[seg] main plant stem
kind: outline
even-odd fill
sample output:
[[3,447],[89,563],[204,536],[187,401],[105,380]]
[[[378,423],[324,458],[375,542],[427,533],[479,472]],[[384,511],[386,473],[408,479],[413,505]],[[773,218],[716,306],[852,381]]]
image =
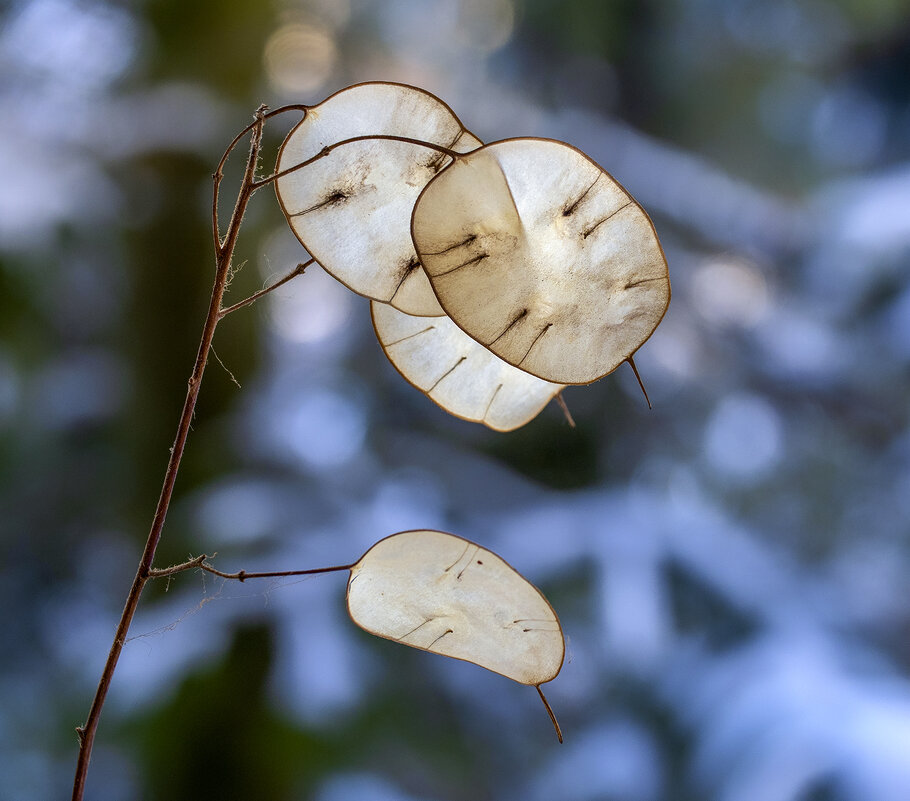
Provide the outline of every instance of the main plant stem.
[[155,556],[171,500],[217,323],[223,315],[221,306],[230,273],[230,267],[241,223],[249,200],[256,188],[256,169],[260,151],[266,109],[262,106],[257,112],[252,128],[251,142],[242,184],[225,237],[221,240],[217,219],[217,193],[229,148],[214,174],[215,190],[213,208],[213,226],[216,256],[216,273],[209,307],[192,373],[189,379],[187,392],[156,510],[141,559],[131,587],[85,724],[77,729],[80,747],[72,797],[74,801],[82,801],[93,744],[101,714],[120,655],[143,590],[150,577]]

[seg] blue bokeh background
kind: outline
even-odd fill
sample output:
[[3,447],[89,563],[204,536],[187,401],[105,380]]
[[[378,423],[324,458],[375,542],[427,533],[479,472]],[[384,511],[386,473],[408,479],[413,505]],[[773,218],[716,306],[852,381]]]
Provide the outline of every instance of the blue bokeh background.
[[[211,287],[210,175],[223,148],[260,103],[315,102],[351,82],[382,79],[416,84],[441,96],[483,141],[525,135],[558,138],[580,147],[625,185],[652,215],[669,260],[674,299],[660,328],[635,357],[655,407],[649,412],[628,369],[564,394],[579,426],[571,431],[554,405],[521,431],[503,435],[448,417],[396,375],[373,338],[367,304],[316,268],[220,326],[205,384],[157,564],[215,551],[222,570],[293,569],[352,562],[375,540],[410,527],[448,529],[497,551],[547,593],[565,625],[568,662],[547,691],[567,738],[559,747],[534,691],[475,667],[369,638],[346,619],[342,576],[238,584],[187,573],[149,589],[126,645],[99,734],[86,797],[97,799],[251,798],[380,801],[559,799],[567,801],[906,801],[910,793],[910,5],[891,0],[176,0],[14,0],[0,9],[0,572],[4,648],[0,660],[0,799],[66,798],[76,759],[75,725],[84,720],[151,518]],[[249,209],[230,298],[240,299],[306,257],[267,193]],[[277,124],[268,139],[272,159],[284,130]]]

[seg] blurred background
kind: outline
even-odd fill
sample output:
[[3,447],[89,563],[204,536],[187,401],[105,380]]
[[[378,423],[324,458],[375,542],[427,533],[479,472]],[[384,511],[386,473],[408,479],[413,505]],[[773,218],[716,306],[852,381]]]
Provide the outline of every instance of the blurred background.
[[[655,406],[649,412],[628,368],[564,395],[579,424],[571,430],[554,404],[519,432],[501,435],[449,417],[399,378],[374,341],[367,303],[315,268],[219,327],[205,382],[157,565],[217,551],[221,570],[306,568],[355,561],[374,540],[415,526],[450,530],[499,552],[549,596],[567,632],[567,664],[546,690],[567,737],[560,747],[535,692],[484,670],[369,637],[346,619],[343,574],[237,584],[190,572],[148,588],[124,652],[96,741],[87,799],[241,798],[382,801],[561,799],[568,801],[906,801],[910,792],[910,8],[903,0],[142,0],[12,0],[0,8],[0,607],[0,799],[69,798],[77,746],[73,728],[84,720],[152,517],[214,276],[209,214],[211,174],[223,149],[260,103],[316,102],[349,83],[378,79],[413,83],[440,95],[482,140],[530,135],[569,140],[603,165],[651,212],[669,259],[674,298],[663,324],[635,357]],[[230,300],[239,300],[305,258],[269,191],[255,197],[242,234]],[[287,127],[270,123],[267,167]],[[227,210],[242,158],[236,158],[224,186]]]

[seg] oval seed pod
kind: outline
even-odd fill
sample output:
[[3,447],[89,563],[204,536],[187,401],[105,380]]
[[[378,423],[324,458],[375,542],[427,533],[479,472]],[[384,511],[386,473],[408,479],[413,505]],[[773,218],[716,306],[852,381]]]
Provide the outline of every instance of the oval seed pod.
[[[355,292],[394,305],[407,313],[423,316],[441,315],[441,310],[414,251],[410,233],[410,219],[416,197],[428,182],[452,160],[444,154],[420,145],[388,140],[364,140],[343,145],[324,157],[276,180],[278,200],[299,241],[324,269]],[[307,110],[305,118],[289,133],[278,155],[277,172],[285,171],[318,155],[326,146],[359,136],[386,135],[414,138],[464,153],[482,144],[466,130],[447,104],[422,89],[399,84],[365,83],[346,88]]]
[[580,151],[564,143],[542,139],[513,139],[489,144],[459,158],[429,183],[416,202],[412,219],[412,234],[417,251],[443,309],[460,328],[507,362],[543,379],[564,384],[586,384],[602,377],[630,358],[656,328],[669,305],[670,289],[666,260],[653,226],[645,212],[611,176]]
[[385,354],[402,377],[425,394],[444,410],[457,417],[473,422],[479,422],[496,431],[511,431],[531,421],[564,387],[542,380],[512,366],[470,338],[447,317],[422,318],[405,314],[388,305],[373,301],[371,308],[374,329]]
[[378,542],[352,567],[347,592],[347,607],[353,622],[371,634],[417,648],[477,664],[516,681],[536,687],[555,678],[561,669],[565,650],[563,634],[557,616],[543,595],[499,556],[468,540],[444,532],[425,530],[400,532]]

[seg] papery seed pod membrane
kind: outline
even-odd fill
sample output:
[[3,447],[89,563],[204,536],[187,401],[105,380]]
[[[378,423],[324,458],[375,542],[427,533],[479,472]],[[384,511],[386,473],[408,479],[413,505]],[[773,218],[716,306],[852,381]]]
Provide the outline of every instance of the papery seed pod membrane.
[[564,637],[557,616],[543,595],[500,557],[477,544],[451,534],[427,530],[401,532],[378,542],[352,567],[347,596],[348,611],[356,624],[372,634],[416,648],[474,663],[524,684],[536,686],[551,680],[559,673],[564,657]]
[[388,305],[373,301],[371,307],[374,329],[385,354],[403,377],[446,411],[455,416],[473,422],[480,422],[496,431],[511,431],[532,420],[561,390],[564,386],[542,380],[510,365],[469,337],[446,316],[430,318],[409,316]]
[[[276,180],[276,189],[281,206],[300,242],[324,269],[354,291],[420,317],[443,314],[413,248],[410,232],[410,216],[420,190],[452,160],[444,153],[419,145],[387,140],[364,140],[342,145],[325,156]],[[346,88],[308,110],[304,119],[289,133],[278,155],[277,172],[288,170],[316,156],[327,146],[360,136],[385,135],[408,137],[465,153],[482,143],[468,132],[447,105],[433,95],[414,87],[388,83],[365,83]]]
[[669,303],[670,289],[666,260],[651,221],[635,200],[603,169],[578,150],[564,143],[540,139],[513,139],[486,145],[457,159],[426,186],[413,209],[412,231],[415,247],[444,311],[460,328],[505,361],[547,381],[564,384],[584,384],[597,380],[628,360],[657,327]]

